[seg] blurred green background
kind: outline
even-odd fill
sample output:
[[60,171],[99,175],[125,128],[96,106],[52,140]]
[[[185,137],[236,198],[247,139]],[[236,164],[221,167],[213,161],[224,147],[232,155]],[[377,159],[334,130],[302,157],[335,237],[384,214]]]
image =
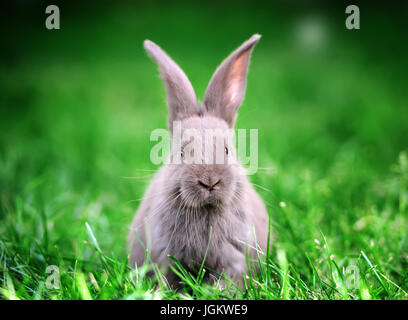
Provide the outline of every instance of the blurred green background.
[[[396,283],[406,285],[408,264],[407,243],[408,166],[405,152],[408,148],[407,35],[407,4],[400,2],[358,2],[361,14],[361,30],[345,29],[345,2],[331,3],[311,1],[265,2],[157,2],[105,1],[82,3],[52,2],[60,7],[61,30],[47,30],[44,26],[46,1],[19,1],[1,5],[2,48],[0,52],[0,233],[3,259],[13,266],[13,257],[19,256],[25,265],[42,270],[45,265],[61,258],[89,260],[95,254],[83,241],[88,239],[84,222],[89,223],[104,252],[120,259],[125,258],[127,229],[155,167],[150,162],[150,131],[166,127],[165,92],[156,67],[143,51],[142,41],[149,39],[159,44],[186,72],[201,100],[213,71],[229,53],[256,32],[263,35],[252,56],[246,96],[236,128],[259,128],[259,165],[262,169],[250,180],[268,189],[259,189],[273,220],[277,248],[285,248],[290,262],[302,269],[303,260],[298,251],[308,252],[318,261],[319,255],[312,240],[324,234],[341,262],[349,257],[357,257],[361,250],[366,250]],[[17,266],[8,270],[18,279]]]

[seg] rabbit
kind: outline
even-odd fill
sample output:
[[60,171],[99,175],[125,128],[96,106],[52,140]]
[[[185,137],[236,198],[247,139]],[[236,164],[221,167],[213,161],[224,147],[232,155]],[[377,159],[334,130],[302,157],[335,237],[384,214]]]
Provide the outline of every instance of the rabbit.
[[[187,164],[182,161],[178,164],[169,163],[162,166],[155,175],[133,220],[128,237],[130,267],[134,268],[152,262],[159,268],[165,270],[164,274],[170,286],[177,288],[181,286],[179,277],[168,267],[173,263],[169,256],[174,256],[189,272],[197,272],[203,263],[206,271],[205,279],[210,282],[221,281],[221,274],[241,286],[248,271],[248,261],[247,257],[257,259],[260,252],[266,252],[268,239],[273,239],[270,235],[269,218],[265,205],[249,181],[246,175],[242,173],[243,167],[237,161],[233,151],[234,146],[225,142],[224,155],[227,160],[225,164]],[[175,122],[179,121],[182,133],[191,127],[201,133],[206,129],[233,129],[238,109],[244,97],[250,55],[261,35],[255,34],[229,55],[216,70],[207,88],[203,104],[197,101],[194,90],[187,77],[177,64],[156,44],[148,40],[144,40],[144,47],[148,54],[158,65],[161,77],[166,88],[169,113],[168,126],[171,133]],[[172,158],[178,154],[183,157],[184,150],[173,144],[171,154]]]

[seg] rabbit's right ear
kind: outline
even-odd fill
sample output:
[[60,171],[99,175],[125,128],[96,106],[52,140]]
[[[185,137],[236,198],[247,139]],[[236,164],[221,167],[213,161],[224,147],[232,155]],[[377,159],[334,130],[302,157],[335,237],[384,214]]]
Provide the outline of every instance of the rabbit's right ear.
[[261,36],[257,34],[255,34],[248,40],[244,42],[241,46],[228,56],[216,70],[207,88],[204,99],[204,105],[207,111],[225,120],[231,128],[234,126],[237,111],[241,104],[244,97],[246,85],[246,80],[250,56],[255,45],[259,40]]
[[197,104],[195,92],[189,80],[185,74],[181,69],[161,48],[151,41],[145,39],[144,43],[144,47],[149,55],[158,65],[162,79],[165,85],[167,93],[167,101],[170,115],[168,121],[169,130],[172,131],[172,127],[173,121],[182,119],[193,115],[197,113]]

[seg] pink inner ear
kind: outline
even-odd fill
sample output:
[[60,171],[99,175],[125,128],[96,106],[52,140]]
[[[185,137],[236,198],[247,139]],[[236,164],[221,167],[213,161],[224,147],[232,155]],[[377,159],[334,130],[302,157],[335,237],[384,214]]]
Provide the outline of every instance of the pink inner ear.
[[235,106],[236,104],[240,104],[240,100],[242,99],[246,74],[248,57],[249,50],[242,53],[234,62],[231,68],[229,75],[229,83],[228,92],[229,102],[229,106]]

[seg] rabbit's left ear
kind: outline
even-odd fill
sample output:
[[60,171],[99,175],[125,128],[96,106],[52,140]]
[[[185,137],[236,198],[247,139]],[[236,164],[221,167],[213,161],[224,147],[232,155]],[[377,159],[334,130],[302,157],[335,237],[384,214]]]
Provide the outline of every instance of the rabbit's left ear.
[[244,97],[246,86],[246,80],[250,56],[253,48],[260,38],[262,36],[255,34],[250,39],[245,42],[228,57],[216,70],[207,88],[204,99],[204,105],[207,111],[225,120],[231,128],[233,126],[235,121],[237,110],[241,104]]
[[161,77],[166,87],[169,112],[170,114],[168,120],[169,129],[172,130],[173,121],[180,120],[186,117],[191,116],[197,113],[196,96],[193,87],[185,74],[179,66],[156,44],[149,40],[144,40],[144,48],[152,59],[156,62],[159,67]]

